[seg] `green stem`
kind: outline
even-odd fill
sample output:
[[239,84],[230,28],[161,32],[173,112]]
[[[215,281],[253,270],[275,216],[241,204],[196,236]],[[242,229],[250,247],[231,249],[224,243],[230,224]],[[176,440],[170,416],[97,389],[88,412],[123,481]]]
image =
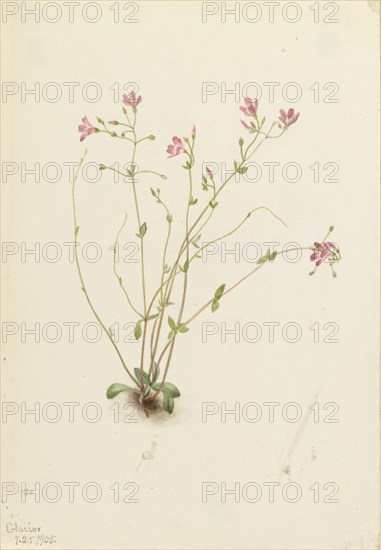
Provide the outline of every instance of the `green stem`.
[[144,317],[134,306],[131,301],[127,291],[125,288],[123,284],[122,278],[117,271],[116,266],[116,253],[119,237],[126,223],[127,219],[127,214],[126,212],[124,220],[117,234],[114,244],[113,248],[114,252],[113,269],[115,275],[119,283],[121,288],[124,293],[129,304],[132,309],[142,318]]
[[98,322],[105,333],[108,337],[129,377],[133,380],[133,382],[139,386],[138,382],[130,372],[120,352],[109,331],[104,324],[96,311],[88,294],[85,284],[80,265],[77,248],[78,248],[77,235],[80,227],[77,224],[77,220],[75,198],[75,188],[79,173],[87,153],[87,150],[81,159],[73,181],[72,190],[72,202],[74,226],[74,253],[76,266],[81,284],[81,288],[84,293],[89,306]]

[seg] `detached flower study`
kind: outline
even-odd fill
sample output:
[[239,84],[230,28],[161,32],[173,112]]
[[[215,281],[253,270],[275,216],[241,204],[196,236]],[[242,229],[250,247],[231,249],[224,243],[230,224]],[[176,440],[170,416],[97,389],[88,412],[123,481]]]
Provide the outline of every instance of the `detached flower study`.
[[[127,214],[115,230],[114,255],[114,273],[121,290],[135,316],[134,337],[140,344],[140,362],[132,369],[126,361],[107,323],[103,322],[86,287],[77,250],[79,229],[76,205],[76,185],[85,154],[81,159],[73,181],[72,196],[75,244],[74,248],[75,260],[82,291],[91,310],[110,342],[132,384],[127,386],[124,382],[110,384],[106,394],[110,400],[122,392],[128,392],[134,395],[147,417],[154,407],[163,409],[170,414],[174,411],[175,399],[180,398],[180,392],[176,385],[167,379],[176,341],[189,331],[193,321],[207,309],[214,313],[227,294],[233,291],[259,270],[272,263],[281,252],[267,250],[266,254],[259,258],[251,271],[230,286],[218,280],[214,291],[210,288],[210,298],[187,317],[184,314],[189,288],[189,273],[202,252],[208,245],[215,243],[235,233],[256,212],[261,210],[266,212],[279,222],[285,223],[267,206],[258,206],[249,211],[235,227],[227,229],[224,234],[208,242],[203,242],[201,238],[206,225],[213,221],[213,215],[223,197],[223,190],[237,174],[245,174],[248,169],[248,162],[268,139],[281,138],[300,117],[293,109],[279,109],[280,116],[265,129],[266,117],[259,117],[259,99],[244,98],[244,105],[239,109],[248,119],[240,121],[247,134],[247,141],[241,137],[238,141],[238,160],[232,161],[232,168],[224,181],[218,182],[212,168],[206,166],[205,174],[200,176],[199,187],[205,194],[205,201],[199,201],[194,195],[197,190],[195,183],[195,171],[197,134],[194,125],[189,137],[174,136],[166,151],[168,159],[183,158],[182,166],[188,179],[188,195],[177,252],[170,261],[169,256],[169,244],[175,237],[172,225],[173,218],[160,188],[137,188],[137,176],[146,174],[150,177],[166,179],[165,175],[153,170],[142,170],[136,163],[138,149],[141,142],[156,140],[154,135],[137,137],[137,119],[142,107],[142,97],[133,91],[122,98],[122,121],[114,119],[107,122],[98,117],[96,127],[84,116],[78,128],[81,143],[93,134],[106,134],[113,138],[124,140],[131,150],[131,160],[127,172],[122,172],[104,164],[99,164],[99,170],[110,170],[122,175],[130,181],[134,200],[134,215],[136,222],[136,234],[140,242],[141,300],[140,304],[135,303],[116,266],[116,252],[120,235],[127,221]],[[151,295],[148,291],[146,277],[147,269],[144,242],[151,237],[150,224],[143,215],[139,198],[147,189],[163,211],[166,235],[163,245],[158,285]],[[323,240],[299,249],[310,251],[310,261],[315,264],[310,276],[325,264],[329,265],[334,277],[333,265],[341,259],[340,250],[336,244],[327,240],[333,229],[332,225]],[[172,303],[176,282],[180,296],[178,304]]]

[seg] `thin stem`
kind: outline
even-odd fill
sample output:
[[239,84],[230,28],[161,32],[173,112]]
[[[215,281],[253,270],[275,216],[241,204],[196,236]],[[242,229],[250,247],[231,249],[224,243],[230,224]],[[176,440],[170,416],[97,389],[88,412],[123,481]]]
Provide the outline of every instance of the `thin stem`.
[[121,233],[125,226],[127,219],[127,214],[126,212],[124,220],[118,232],[114,243],[113,250],[114,250],[113,269],[115,275],[119,283],[122,290],[123,291],[130,306],[142,319],[144,317],[143,316],[134,306],[131,301],[127,291],[124,286],[122,278],[117,271],[116,266],[116,256],[117,248],[119,237]]
[[78,249],[77,235],[79,231],[79,227],[77,224],[77,220],[75,198],[75,188],[79,173],[87,153],[87,150],[81,159],[73,181],[72,190],[72,206],[73,210],[74,232],[74,253],[76,266],[81,284],[81,288],[84,293],[89,306],[98,322],[105,333],[108,337],[116,352],[124,368],[131,379],[139,386],[138,382],[129,370],[120,352],[109,331],[104,324],[96,311],[88,294],[85,284],[80,265],[77,247]]
[[[166,176],[155,171],[149,170],[140,170],[135,173],[135,175],[136,175],[144,173],[148,173],[153,174],[158,176],[162,179],[166,179]],[[139,142],[140,141],[136,142],[139,143]]]
[[162,264],[161,282],[160,286],[161,300],[161,307],[163,308],[160,314],[159,324],[155,344],[153,344],[154,340],[155,332],[157,326],[158,318],[156,318],[152,329],[151,340],[151,359],[149,371],[149,375],[151,374],[159,340],[165,306],[164,305],[163,284],[165,275],[166,265],[166,261],[167,251],[170,239],[171,233],[172,222],[172,218],[166,205],[158,196],[157,201],[164,206],[166,213],[166,217],[168,224],[168,228],[167,235],[164,248]]
[[[140,240],[141,262],[141,273],[143,297],[144,311],[144,322],[142,339],[141,356],[140,368],[141,372],[141,387],[144,388],[143,377],[144,357],[147,328],[147,309],[146,286],[145,276],[144,257],[144,237],[142,236]],[[135,206],[138,224],[138,230],[140,234],[141,220],[136,187],[135,175],[132,175],[132,184]],[[133,109],[134,119],[132,126],[134,139],[134,143],[131,164],[134,167],[137,145],[137,140],[135,127],[136,121],[136,109]],[[130,123],[127,112],[126,110],[127,121]]]

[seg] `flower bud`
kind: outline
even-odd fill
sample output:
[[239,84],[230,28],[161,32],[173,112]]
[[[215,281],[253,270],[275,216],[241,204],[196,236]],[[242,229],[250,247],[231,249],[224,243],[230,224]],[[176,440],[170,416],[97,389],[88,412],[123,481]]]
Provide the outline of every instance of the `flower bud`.
[[109,121],[108,124],[113,125],[119,125],[119,122],[115,120],[111,120],[113,121]]
[[101,171],[106,169],[107,168],[106,165],[102,164],[99,165],[99,170]]

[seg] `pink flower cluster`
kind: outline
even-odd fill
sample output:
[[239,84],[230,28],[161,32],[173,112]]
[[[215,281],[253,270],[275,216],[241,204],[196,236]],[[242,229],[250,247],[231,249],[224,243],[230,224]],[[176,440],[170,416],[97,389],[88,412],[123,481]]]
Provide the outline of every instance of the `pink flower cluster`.
[[[240,109],[246,116],[253,117],[256,121],[257,119],[258,99],[253,100],[248,97],[244,98],[245,106],[240,106]],[[248,130],[253,134],[257,129],[255,123],[252,119],[250,122],[250,126],[243,120],[241,120],[241,124]]]
[[287,113],[282,109],[278,112],[280,112],[281,116],[279,117],[280,123],[278,123],[279,128],[282,128],[282,124],[284,129],[288,127],[293,124],[298,120],[300,113],[295,113],[295,110],[292,108],[290,108]]
[[78,130],[81,134],[80,138],[80,142],[82,142],[87,137],[96,132],[96,128],[90,123],[86,115],[82,120],[82,124],[78,125]]
[[141,102],[143,100],[141,95],[137,97],[137,96],[134,90],[128,94],[124,94],[123,97],[123,103],[128,106],[132,107],[135,112],[137,107]]
[[[257,130],[258,119],[257,117],[258,103],[258,99],[253,100],[247,96],[244,100],[245,105],[238,107],[245,115],[254,119],[249,122],[250,126],[243,120],[241,120],[241,124],[251,133],[255,133]],[[297,121],[300,113],[295,113],[295,109],[291,108],[287,112],[281,108],[280,115],[279,119],[278,126],[285,129]]]
[[241,106],[240,109],[246,116],[256,116],[258,107],[258,99],[252,100],[251,98],[247,97],[245,99],[244,97],[245,106]]
[[168,159],[178,155],[184,151],[184,146],[181,138],[175,136],[171,139],[173,143],[168,145],[167,150],[167,152],[169,155]]
[[328,256],[330,256],[332,252],[337,252],[338,250],[337,246],[331,242],[325,242],[321,243],[315,242],[314,245],[314,252],[310,255],[310,260],[316,264],[316,268],[320,266]]
[[[172,141],[172,143],[167,146],[167,150],[166,150],[169,155],[168,159],[169,158],[171,158],[180,154],[184,152],[185,150],[183,142],[181,138],[177,136],[173,136]],[[193,126],[191,136],[193,141],[195,139],[196,135],[196,128],[197,127]],[[185,137],[185,140],[188,144],[188,141]]]

